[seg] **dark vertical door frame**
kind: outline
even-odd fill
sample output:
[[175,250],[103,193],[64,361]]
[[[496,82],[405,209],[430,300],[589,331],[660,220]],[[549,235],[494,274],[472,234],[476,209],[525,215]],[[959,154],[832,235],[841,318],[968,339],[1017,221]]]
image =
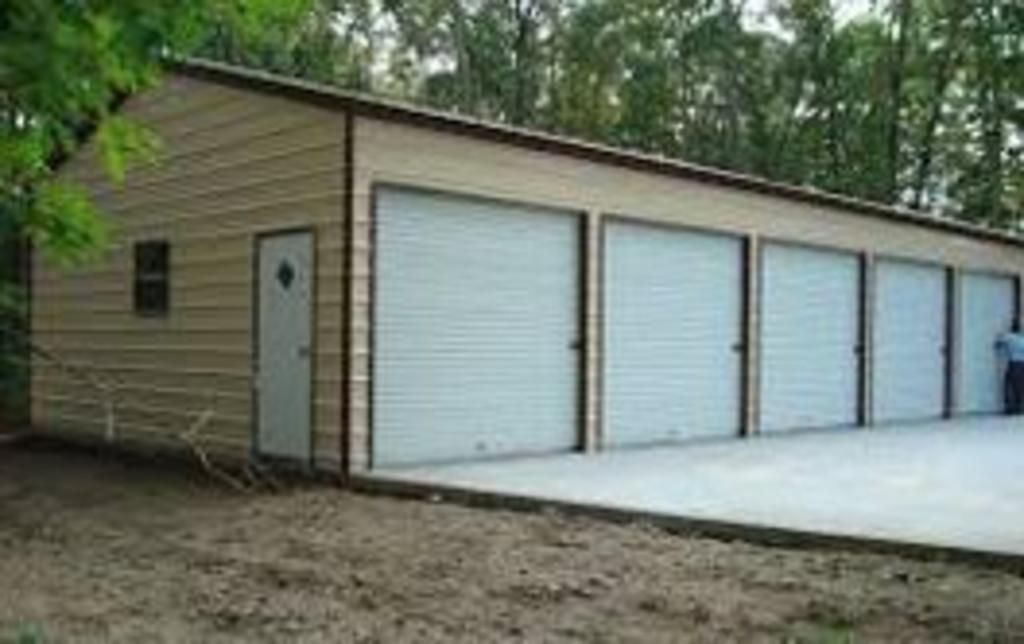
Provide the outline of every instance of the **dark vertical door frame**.
[[598,266],[596,271],[598,282],[595,289],[597,324],[595,325],[597,353],[594,360],[595,385],[592,389],[596,398],[594,406],[596,417],[593,440],[595,451],[605,450],[606,390],[606,382],[605,373],[607,344],[606,339],[606,307],[608,266],[606,249],[607,239],[607,217],[602,213],[594,212],[591,217],[596,228],[596,237]]
[[349,482],[351,474],[351,460],[352,424],[351,420],[352,354],[353,311],[352,304],[354,242],[353,237],[355,228],[354,185],[354,162],[355,120],[351,111],[345,111],[343,123],[343,185],[341,223],[343,233],[342,262],[341,325],[342,329],[340,353],[341,361],[339,450],[340,466],[340,476],[343,483]]
[[945,334],[943,350],[944,364],[943,418],[951,418],[954,412],[955,380],[955,351],[958,345],[956,334],[957,329],[956,316],[957,311],[956,300],[956,289],[957,283],[956,270],[952,267],[946,267],[945,302]]
[[380,218],[378,197],[381,186],[377,183],[373,183],[370,188],[369,215],[369,243],[367,263],[369,267],[368,280],[369,305],[368,314],[367,345],[368,352],[367,361],[366,419],[365,424],[367,435],[365,442],[366,469],[374,470],[376,457],[376,446],[378,439],[376,423],[376,394],[377,344],[378,340],[377,323],[379,302],[378,295],[378,267],[379,255],[378,239]]
[[751,433],[751,416],[750,409],[751,401],[750,390],[752,374],[751,347],[752,286],[750,272],[752,266],[754,243],[751,236],[744,236],[741,241],[739,294],[740,300],[740,320],[739,337],[736,348],[740,355],[740,385],[738,406],[739,416],[739,436],[748,437]]
[[870,283],[873,266],[869,253],[864,252],[859,255],[858,312],[858,337],[855,349],[857,356],[857,373],[858,385],[856,419],[857,427],[867,427],[869,422],[869,401],[870,397],[869,362],[872,345],[870,334],[871,330],[871,321],[869,317],[872,310],[871,293]]
[[1013,277],[1014,291],[1013,316],[1013,330],[1019,331],[1021,327],[1021,296],[1021,275],[1016,273]]
[[766,267],[765,256],[765,237],[759,237],[756,242],[756,298],[755,305],[757,319],[752,332],[757,344],[756,361],[751,361],[751,369],[756,369],[757,392],[751,412],[752,422],[751,432],[758,435],[762,433],[762,412],[764,396],[764,344],[765,282]]
[[588,329],[589,316],[587,311],[591,296],[589,292],[589,272],[591,265],[589,257],[591,226],[590,215],[586,212],[581,212],[577,228],[577,247],[579,255],[577,265],[577,327],[574,347],[576,351],[577,411],[577,451],[582,452],[594,451],[595,447],[588,436],[588,411],[590,375],[588,367],[592,356],[589,345],[591,335]]

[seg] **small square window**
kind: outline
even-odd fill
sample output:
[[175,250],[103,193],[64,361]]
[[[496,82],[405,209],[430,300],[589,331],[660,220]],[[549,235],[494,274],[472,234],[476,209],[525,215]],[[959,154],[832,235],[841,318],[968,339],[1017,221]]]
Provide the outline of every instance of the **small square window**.
[[151,317],[162,317],[167,315],[169,308],[169,294],[170,266],[168,242],[161,240],[137,242],[134,247],[134,309],[137,315]]

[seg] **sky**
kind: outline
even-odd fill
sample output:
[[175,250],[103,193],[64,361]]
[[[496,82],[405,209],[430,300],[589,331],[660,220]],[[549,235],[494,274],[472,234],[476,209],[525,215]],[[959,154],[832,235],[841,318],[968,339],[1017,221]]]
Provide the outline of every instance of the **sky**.
[[[885,0],[832,0],[832,4],[835,8],[837,17],[840,24],[850,21],[885,5]],[[747,0],[745,7],[749,16],[751,25],[771,30],[778,30],[778,26],[771,21],[764,18],[770,5],[777,0]]]

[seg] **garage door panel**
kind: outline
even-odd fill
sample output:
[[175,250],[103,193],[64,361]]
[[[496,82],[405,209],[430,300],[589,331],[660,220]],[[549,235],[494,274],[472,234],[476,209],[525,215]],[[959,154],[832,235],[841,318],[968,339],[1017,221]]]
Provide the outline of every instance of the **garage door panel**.
[[945,361],[947,292],[945,268],[916,263],[884,260],[877,263],[876,270],[873,345],[874,354],[873,375],[874,419],[878,422],[934,419],[943,416],[946,366]]
[[767,243],[762,251],[761,376],[760,429],[767,432],[795,429],[854,425],[857,419],[860,262],[855,255],[795,246]]
[[572,347],[577,338],[578,316],[577,300],[579,220],[569,215],[398,190],[387,190],[378,195],[374,376],[374,460],[377,465],[435,461],[567,449],[575,446],[577,434],[577,354]]
[[604,361],[605,441],[611,445],[643,444],[709,436],[734,435],[738,432],[740,367],[734,345],[739,341],[741,306],[741,242],[734,238],[624,222],[609,224],[605,238],[605,356]]
[[1011,329],[1015,312],[1016,284],[1013,278],[999,275],[965,272],[961,278],[959,317],[959,383],[957,399],[957,409],[959,413],[998,413],[1003,407],[1003,371],[1005,367],[994,345],[999,335]]

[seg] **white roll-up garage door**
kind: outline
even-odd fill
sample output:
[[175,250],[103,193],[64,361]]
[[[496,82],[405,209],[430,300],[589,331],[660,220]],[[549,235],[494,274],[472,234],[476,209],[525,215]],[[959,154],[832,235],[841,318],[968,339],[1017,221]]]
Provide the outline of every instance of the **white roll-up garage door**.
[[373,459],[376,466],[573,449],[578,441],[578,261],[580,220],[575,216],[543,210],[387,188],[378,192],[376,213],[374,354],[373,359]]
[[1015,308],[1015,282],[1011,277],[988,274],[965,272],[961,276],[959,318],[959,344],[957,410],[962,413],[995,413],[1002,409],[1003,386],[1002,377],[1003,364],[995,347],[995,342],[1000,334],[1011,329]]
[[794,429],[853,425],[857,422],[860,264],[856,255],[782,244],[765,244],[762,257],[760,430],[766,432]]
[[741,309],[742,242],[735,238],[625,222],[608,223],[605,239],[604,356],[604,440],[609,445],[643,444],[706,436],[737,435],[739,429]]
[[947,284],[945,268],[935,266],[901,261],[879,260],[876,267],[873,343],[874,355],[872,385],[875,422],[932,419],[942,417],[945,404],[946,376]]

